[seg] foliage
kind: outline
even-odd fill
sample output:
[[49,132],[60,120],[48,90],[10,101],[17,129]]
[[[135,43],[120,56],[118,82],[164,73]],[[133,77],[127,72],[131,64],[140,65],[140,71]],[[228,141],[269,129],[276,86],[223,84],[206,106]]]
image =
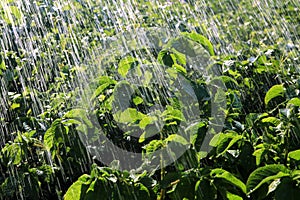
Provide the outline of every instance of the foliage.
[[[46,1],[28,1],[29,6],[21,1],[4,0],[0,5],[1,47],[0,55],[1,107],[0,120],[1,141],[0,162],[0,199],[162,199],[297,199],[300,194],[300,128],[299,13],[299,3],[291,1],[286,2],[233,0],[220,1],[135,1],[133,6],[115,5],[110,0],[108,8],[104,1],[94,0]],[[120,33],[143,27],[150,28],[165,27],[178,33],[176,37],[157,42],[156,49],[141,48],[120,56],[112,40]],[[121,171],[118,161],[111,159],[109,167],[91,155],[90,150],[104,147],[103,135],[118,147],[131,152],[142,153],[145,164],[160,159],[162,168],[158,170]],[[202,146],[210,126],[214,120],[211,111],[213,103],[219,105],[226,104],[226,108],[218,111],[225,114],[225,123],[223,129],[214,135],[210,143],[212,150],[204,153]],[[162,165],[169,155],[155,156],[154,151],[166,149],[169,144],[174,144],[176,148],[168,149],[171,155],[181,148],[186,149],[179,158],[167,166]],[[201,65],[219,76],[211,77],[194,68],[190,58],[201,57]],[[219,81],[226,86],[226,91],[215,89],[212,95],[209,87]],[[192,124],[187,117],[190,112],[201,120]],[[129,79],[133,77],[140,82],[132,84]],[[160,76],[163,83],[158,85],[156,76]],[[181,93],[169,88],[182,87]],[[106,58],[103,49],[110,49]],[[195,115],[194,108],[200,109]],[[97,73],[105,68],[105,73]],[[162,68],[149,67],[158,65]],[[137,137],[134,132],[140,133]]]

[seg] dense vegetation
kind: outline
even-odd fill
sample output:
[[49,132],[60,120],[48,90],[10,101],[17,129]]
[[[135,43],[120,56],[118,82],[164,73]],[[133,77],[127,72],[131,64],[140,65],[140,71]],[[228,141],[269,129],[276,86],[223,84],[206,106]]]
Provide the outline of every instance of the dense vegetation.
[[[206,199],[297,199],[300,194],[300,61],[299,47],[300,27],[299,3],[292,1],[259,1],[249,2],[245,0],[203,1],[117,1],[83,0],[56,1],[36,0],[20,1],[6,0],[0,2],[0,24],[1,28],[0,73],[1,88],[0,115],[0,199],[87,199]],[[113,39],[123,32],[132,33],[143,28],[152,31],[151,43],[158,42],[154,48],[141,47],[122,54]],[[144,159],[140,169],[122,170],[122,162],[105,157],[111,149],[106,149],[107,141],[104,136],[117,146],[129,152],[141,153]],[[169,155],[154,156],[157,150],[166,148],[171,143],[176,144],[174,148],[184,149],[181,156],[169,165],[164,163]],[[211,124],[219,121],[211,112],[214,106],[224,119],[220,132],[216,132],[210,142],[211,149],[202,149],[209,131],[213,133],[217,126],[211,128]],[[213,74],[206,74],[192,67],[191,58],[199,58],[205,69]],[[200,119],[196,124],[190,124],[184,113],[199,108],[199,113],[192,113]],[[165,29],[175,33],[174,37],[162,42],[155,38]],[[186,103],[184,97],[190,94],[190,88],[196,95],[196,102]],[[158,161],[160,168],[142,168],[150,163]],[[183,93],[168,90],[177,84],[183,88]],[[162,84],[153,74],[160,76],[158,65],[163,72]],[[128,103],[126,110],[122,105],[124,90]],[[130,82],[131,76],[141,80],[137,86]],[[215,87],[221,82],[226,90]],[[92,149],[97,149],[99,155],[93,154]],[[142,133],[138,136],[133,135],[135,131]],[[185,125],[186,129],[181,131],[181,125]],[[186,81],[176,82],[180,78]]]

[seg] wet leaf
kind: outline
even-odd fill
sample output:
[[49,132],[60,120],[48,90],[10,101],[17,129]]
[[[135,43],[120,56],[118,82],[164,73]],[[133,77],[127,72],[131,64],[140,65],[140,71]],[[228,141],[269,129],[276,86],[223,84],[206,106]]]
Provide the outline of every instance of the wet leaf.
[[283,97],[284,97],[285,89],[283,86],[284,85],[276,85],[272,86],[266,94],[266,97],[265,95],[264,101],[266,105],[273,99],[280,96]]

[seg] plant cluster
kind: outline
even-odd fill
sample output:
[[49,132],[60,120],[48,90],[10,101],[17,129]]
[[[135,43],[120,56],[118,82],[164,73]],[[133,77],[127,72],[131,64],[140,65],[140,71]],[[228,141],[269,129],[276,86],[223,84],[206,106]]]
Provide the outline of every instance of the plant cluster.
[[[85,0],[56,1],[30,0],[26,3],[22,1],[6,0],[0,3],[0,40],[2,48],[0,52],[0,134],[0,199],[64,199],[68,200],[83,199],[225,199],[297,199],[300,194],[300,83],[299,38],[300,28],[299,3],[292,1],[255,1],[251,3],[245,0],[220,1],[117,1]],[[149,27],[154,28],[166,27],[178,33],[175,37],[162,42],[154,37],[152,43],[156,42],[156,49],[143,48],[129,51],[126,55],[110,54],[108,60],[101,51],[111,46],[112,53],[116,50],[112,39],[120,33]],[[122,160],[109,160],[109,165],[90,152],[94,149],[103,157],[111,149],[106,149],[107,139],[117,146],[127,151],[143,154],[142,170],[120,171]],[[214,103],[225,120],[221,132],[215,133],[210,142],[212,150],[204,152],[202,148],[211,123],[218,119],[210,113]],[[207,75],[196,69],[190,58],[200,58],[205,70],[214,72],[217,76]],[[166,166],[164,162],[177,149],[183,149],[183,155]],[[170,144],[175,144],[168,155],[162,154],[157,157],[154,152],[165,148]],[[148,171],[143,167],[156,162],[160,163],[161,169]],[[188,119],[190,115],[200,117],[197,123],[191,124]],[[195,92],[195,101],[189,102],[186,97]],[[213,85],[220,82],[226,87],[225,91]],[[160,80],[153,75],[160,76],[160,70],[164,72]],[[105,73],[96,73],[105,66]],[[88,85],[83,85],[82,80],[89,80]],[[132,85],[131,79],[141,81]],[[179,87],[181,91],[169,89]]]

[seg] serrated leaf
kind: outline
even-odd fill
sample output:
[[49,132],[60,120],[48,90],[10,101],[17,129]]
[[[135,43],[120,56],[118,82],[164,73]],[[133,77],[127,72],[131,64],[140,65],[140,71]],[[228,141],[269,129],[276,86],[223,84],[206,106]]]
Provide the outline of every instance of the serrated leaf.
[[285,89],[283,86],[284,85],[275,85],[271,87],[266,94],[264,101],[266,105],[273,99],[280,96],[283,97],[284,97]]

